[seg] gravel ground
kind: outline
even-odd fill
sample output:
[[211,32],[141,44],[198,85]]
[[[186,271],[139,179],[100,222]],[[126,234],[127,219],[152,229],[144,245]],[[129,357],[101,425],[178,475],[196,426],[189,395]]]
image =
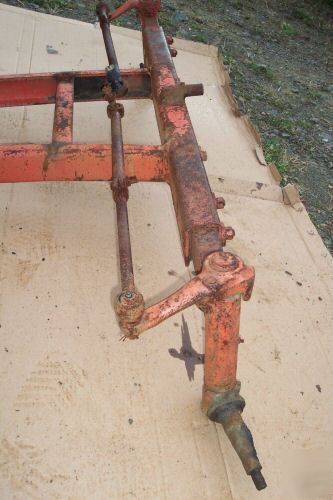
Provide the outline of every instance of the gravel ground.
[[[163,9],[160,18],[166,34],[214,45],[218,47],[231,76],[233,91],[242,112],[248,114],[262,137],[267,161],[275,163],[283,176],[283,183],[293,182],[297,185],[306,208],[329,250],[333,253],[333,82],[332,64],[333,44],[332,28],[333,20],[333,1],[289,0],[208,0],[204,2],[196,0],[162,0]],[[97,21],[94,14],[95,2],[91,0],[70,1],[66,0],[37,0],[33,3],[23,0],[1,0],[5,3],[89,22]],[[140,29],[133,11],[116,21],[116,25]],[[117,7],[121,2],[109,1],[111,8]]]

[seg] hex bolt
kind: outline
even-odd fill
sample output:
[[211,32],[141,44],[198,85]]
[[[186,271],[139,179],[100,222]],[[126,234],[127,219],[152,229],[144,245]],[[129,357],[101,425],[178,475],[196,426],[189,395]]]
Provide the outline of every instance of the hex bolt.
[[218,209],[223,209],[225,206],[225,201],[223,197],[216,197],[215,195],[215,201],[217,210]]
[[203,150],[201,150],[200,153],[201,159],[203,162],[207,161],[208,157],[207,152]]
[[235,232],[233,228],[231,227],[225,227],[225,238],[228,240],[230,240],[234,238],[235,234]]
[[119,295],[118,299],[120,304],[128,304],[128,305],[137,299],[137,294],[128,290],[126,290]]

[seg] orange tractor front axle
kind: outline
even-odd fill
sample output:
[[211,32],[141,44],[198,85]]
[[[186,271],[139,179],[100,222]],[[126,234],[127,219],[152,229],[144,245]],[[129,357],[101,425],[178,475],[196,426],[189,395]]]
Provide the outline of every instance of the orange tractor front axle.
[[[192,305],[198,306],[205,316],[205,347],[202,407],[209,419],[222,425],[241,460],[247,474],[251,476],[258,491],[266,487],[251,434],[241,417],[246,401],[239,395],[240,385],[236,377],[241,299],[249,300],[254,282],[254,270],[236,256],[223,250],[227,240],[234,238],[234,229],[222,225],[216,209],[224,207],[224,199],[216,199],[210,188],[204,165],[205,154],[199,147],[185,102],[186,98],[203,94],[203,86],[199,84],[185,84],[179,80],[172,58],[178,54],[171,46],[174,39],[165,36],[158,22],[160,0],[130,0],[111,14],[106,3],[99,2],[96,9],[102,31],[108,59],[106,71],[92,71],[0,76],[0,107],[55,104],[52,144],[0,145],[0,182],[85,181],[109,181],[116,206],[121,282],[121,291],[116,299],[115,309],[124,338],[135,339],[164,320]],[[149,307],[145,307],[144,299],[135,284],[133,269],[127,209],[127,204],[131,184],[142,181],[166,182],[171,190],[180,236],[185,266],[193,262],[195,277],[168,297]],[[121,123],[125,108],[117,101],[126,99],[152,99],[161,138],[161,146],[136,146],[123,144]],[[120,71],[110,32],[110,22],[128,10],[135,8],[142,26],[144,61],[137,70]],[[112,144],[73,144],[73,116],[74,102],[107,100],[107,112],[111,122]]]

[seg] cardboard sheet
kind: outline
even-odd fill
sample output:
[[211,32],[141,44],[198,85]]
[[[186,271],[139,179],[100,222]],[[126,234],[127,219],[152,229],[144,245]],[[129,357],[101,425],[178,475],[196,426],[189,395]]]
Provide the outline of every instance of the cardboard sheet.
[[[175,61],[181,78],[188,83],[200,82],[204,74],[205,96],[187,101],[200,146],[208,152],[207,172],[214,192],[225,195],[227,204],[220,218],[236,229],[236,237],[227,247],[256,267],[256,281],[253,298],[242,307],[239,376],[247,403],[243,416],[251,429],[269,488],[257,493],[220,427],[208,421],[200,410],[203,367],[198,363],[189,375],[183,361],[171,356],[168,349],[181,349],[181,330],[188,332],[194,351],[203,353],[203,320],[200,311],[193,307],[144,335],[140,341],[122,343],[111,303],[119,285],[115,212],[109,186],[105,183],[75,183],[0,185],[0,318],[1,393],[0,426],[0,499],[182,499],[236,500],[298,498],[332,498],[332,420],[332,298],[333,262],[301,203],[285,206],[280,188],[262,158],[259,141],[246,117],[240,117],[231,103],[228,79],[212,47],[176,40],[179,55]],[[105,56],[100,30],[91,25],[0,5],[0,70],[2,74],[104,68]],[[142,184],[131,187],[129,208],[134,260],[138,285],[149,303],[173,290],[190,277],[191,269],[184,268],[171,198],[167,185]],[[51,136],[53,105],[0,110],[1,142],[48,142]],[[160,143],[151,102],[125,103],[124,140],[129,144],[156,144]],[[103,103],[75,104],[75,142],[110,142],[110,127]],[[121,67],[137,67],[143,58],[139,33],[116,27],[113,31]]]

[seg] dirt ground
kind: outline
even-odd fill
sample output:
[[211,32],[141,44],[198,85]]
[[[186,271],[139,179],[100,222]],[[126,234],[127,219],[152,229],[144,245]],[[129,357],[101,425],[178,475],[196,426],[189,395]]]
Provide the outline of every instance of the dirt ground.
[[[214,45],[218,47],[231,76],[233,91],[242,112],[248,114],[262,137],[267,162],[275,163],[283,176],[283,183],[291,182],[297,184],[304,204],[327,246],[333,254],[333,80],[332,64],[333,44],[332,28],[333,20],[333,1],[289,0],[208,0],[204,2],[197,0],[162,0],[163,9],[160,18],[166,34]],[[66,0],[37,0],[33,3],[25,0],[0,0],[4,3],[95,23],[95,2],[91,0],[70,1]],[[135,14],[130,13],[116,21],[117,25],[139,29]],[[113,0],[108,2],[112,9],[121,3]]]

